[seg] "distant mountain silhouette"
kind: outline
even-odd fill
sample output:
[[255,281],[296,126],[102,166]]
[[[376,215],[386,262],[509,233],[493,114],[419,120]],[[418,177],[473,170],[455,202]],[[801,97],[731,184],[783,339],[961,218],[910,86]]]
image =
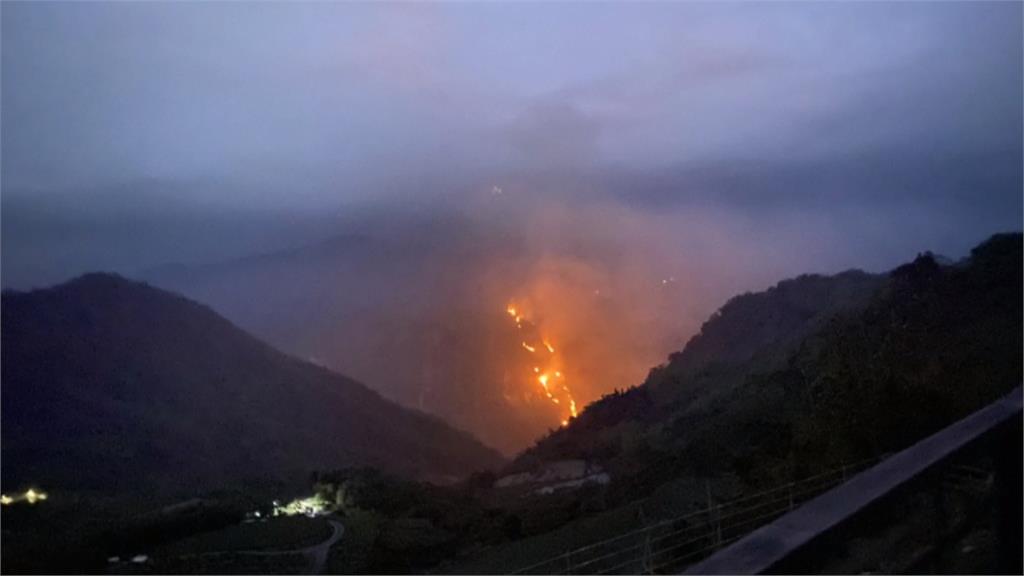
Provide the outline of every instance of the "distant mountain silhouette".
[[141,279],[208,305],[237,325],[286,352],[348,374],[396,402],[441,416],[445,421],[474,433],[488,444],[508,453],[521,449],[558,422],[557,413],[545,405],[512,408],[502,394],[501,383],[512,360],[502,356],[519,351],[515,333],[499,334],[507,326],[503,301],[490,303],[478,293],[479,273],[498,256],[516,254],[517,243],[458,221],[414,222],[406,226],[376,230],[371,234],[345,234],[301,248],[197,266],[165,266],[144,272]]
[[674,479],[688,477],[756,487],[786,481],[813,471],[900,449],[1001,396],[1022,380],[1022,235],[998,234],[980,245],[963,262],[944,264],[928,253],[882,277],[850,271],[833,277],[804,276],[781,283],[768,291],[734,297],[705,323],[700,333],[664,365],[654,369],[642,385],[611,394],[588,406],[569,427],[553,432],[517,458],[506,471],[534,470],[546,462],[583,458],[603,465],[613,477],[611,498],[635,499]]
[[426,414],[400,407],[355,381],[284,354],[257,340],[204,306],[168,292],[111,275],[90,274],[50,289],[2,294],[2,477],[5,491],[30,482],[50,487],[114,494],[139,493],[169,494],[218,487],[226,483],[261,477],[304,481],[312,470],[365,464],[416,476],[458,476],[500,464],[500,456],[471,437]]

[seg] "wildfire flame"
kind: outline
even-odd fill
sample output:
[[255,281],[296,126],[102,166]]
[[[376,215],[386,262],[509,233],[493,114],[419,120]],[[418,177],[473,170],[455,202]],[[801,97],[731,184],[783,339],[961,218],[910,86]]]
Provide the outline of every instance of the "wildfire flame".
[[[546,398],[561,408],[568,405],[568,412],[560,421],[562,426],[567,426],[571,419],[577,417],[577,406],[561,369],[555,369],[555,367],[564,368],[561,358],[556,355],[556,350],[548,338],[542,337],[536,339],[528,339],[521,342],[521,347],[536,356],[540,356],[543,362],[540,366],[533,366],[532,371]],[[520,309],[510,303],[506,308],[506,312],[516,323],[518,329],[523,329],[523,322],[527,320]],[[552,386],[552,375],[558,382],[557,386]],[[542,345],[547,354],[537,352]],[[528,329],[523,332],[528,334],[534,330]]]

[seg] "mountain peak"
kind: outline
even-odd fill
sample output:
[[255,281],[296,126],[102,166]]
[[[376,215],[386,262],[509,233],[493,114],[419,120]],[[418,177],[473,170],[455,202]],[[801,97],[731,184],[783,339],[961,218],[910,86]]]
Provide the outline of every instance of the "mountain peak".
[[451,428],[435,418],[395,405],[357,382],[286,355],[242,331],[206,307],[168,292],[112,274],[90,273],[49,289],[3,294],[2,316],[4,401],[2,405],[4,485],[41,481],[55,488],[132,492],[142,489],[163,493],[210,488],[248,478],[305,479],[310,470],[372,464],[401,474],[424,476],[459,476],[500,463],[502,458],[467,434]]

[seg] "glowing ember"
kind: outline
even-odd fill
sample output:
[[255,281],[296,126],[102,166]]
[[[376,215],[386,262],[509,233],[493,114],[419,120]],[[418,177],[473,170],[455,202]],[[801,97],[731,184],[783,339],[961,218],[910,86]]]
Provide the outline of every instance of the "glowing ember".
[[[533,366],[532,370],[546,397],[554,404],[561,407],[568,406],[568,412],[561,421],[562,426],[568,425],[570,419],[577,417],[577,406],[570,390],[566,383],[566,378],[561,370],[554,370],[555,367],[564,368],[561,357],[557,356],[555,348],[548,338],[541,338],[536,333],[535,327],[532,323],[528,323],[523,333],[528,337],[521,343],[521,347],[532,354],[543,355],[545,369],[540,366]],[[514,319],[518,328],[522,330],[527,319],[522,315],[522,311],[513,304],[509,304],[506,309],[507,314]],[[553,391],[550,386],[552,373],[554,378],[558,379],[560,391]],[[547,350],[547,354],[537,354],[538,346],[543,346]]]

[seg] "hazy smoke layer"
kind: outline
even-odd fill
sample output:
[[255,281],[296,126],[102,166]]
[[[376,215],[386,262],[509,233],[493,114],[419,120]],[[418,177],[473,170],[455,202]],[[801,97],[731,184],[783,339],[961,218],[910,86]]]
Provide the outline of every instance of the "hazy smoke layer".
[[[713,310],[741,291],[764,288],[783,278],[807,272],[833,272],[855,266],[878,271],[916,254],[920,239],[900,239],[898,221],[912,218],[897,211],[866,214],[839,207],[753,214],[725,204],[693,203],[661,208],[635,207],[599,188],[578,189],[579,183],[559,185],[560,194],[545,194],[543,185],[480,186],[413,214],[399,207],[341,222],[333,239],[301,249],[199,267],[166,269],[148,274],[158,283],[209,303],[238,323],[287,350],[356,377],[402,403],[436,413],[508,453],[522,448],[567,417],[569,397],[581,407],[611,390],[641,383],[647,371],[681,347]],[[548,371],[554,386],[557,369],[567,390],[555,405],[538,378]],[[518,328],[507,310],[511,304],[527,326]],[[557,350],[551,357],[543,352],[546,344]],[[918,216],[936,223],[934,213]]]
[[[99,268],[142,277],[202,301],[278,347],[359,378],[393,399],[434,412],[511,452],[564,419],[569,395],[549,399],[540,380],[548,369],[564,373],[566,387],[580,405],[610,390],[639,383],[648,369],[682,346],[712,311],[733,295],[804,272],[834,272],[854,266],[879,272],[928,249],[957,258],[993,232],[1020,229],[1022,209],[1022,7],[1020,3],[507,3],[5,3],[2,9],[2,280],[4,288],[42,286]],[[542,362],[523,339],[525,329],[558,350]],[[519,306],[530,329],[518,327],[506,307]]]

